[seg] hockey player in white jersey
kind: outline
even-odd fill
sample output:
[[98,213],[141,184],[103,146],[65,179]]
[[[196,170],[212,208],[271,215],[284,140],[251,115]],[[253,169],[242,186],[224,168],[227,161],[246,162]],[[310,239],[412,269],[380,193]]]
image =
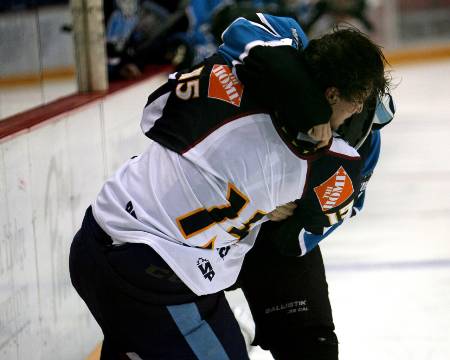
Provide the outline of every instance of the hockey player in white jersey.
[[[239,274],[246,254],[253,246],[261,224],[270,220],[270,214],[278,207],[293,201],[304,202],[305,208],[323,215],[311,231],[323,236],[324,229],[337,224],[350,215],[360,187],[361,157],[357,150],[338,136],[318,146],[307,134],[317,138],[327,135],[327,115],[331,114],[331,127],[335,130],[349,117],[362,111],[363,101],[383,94],[385,85],[383,57],[378,47],[356,31],[339,31],[329,36],[340,42],[341,55],[332,48],[324,51],[319,42],[308,52],[292,46],[299,39],[300,27],[292,20],[262,16],[259,27],[280,37],[276,53],[298,58],[297,67],[303,71],[301,79],[308,82],[309,91],[304,91],[306,84],[298,84],[299,92],[291,95],[300,105],[295,114],[280,101],[272,102],[260,87],[244,86],[233,72],[233,64],[223,51],[187,71],[170,75],[168,82],[150,96],[144,111],[141,127],[150,140],[147,151],[125,163],[105,184],[86,215],[72,246],[70,262],[72,282],[102,328],[105,336],[101,359],[134,358],[155,359],[246,359],[247,355],[242,336],[223,295],[223,290],[234,284]],[[326,74],[330,60],[336,67],[356,52],[362,56],[352,70],[355,77],[350,86],[333,74],[309,82],[310,70],[317,66]],[[297,249],[302,256],[315,245],[300,241]],[[263,84],[271,95],[283,81]],[[242,65],[242,76],[252,76],[251,66]],[[314,189],[316,199],[307,191],[313,182],[320,182]],[[280,34],[287,24],[290,33]]]

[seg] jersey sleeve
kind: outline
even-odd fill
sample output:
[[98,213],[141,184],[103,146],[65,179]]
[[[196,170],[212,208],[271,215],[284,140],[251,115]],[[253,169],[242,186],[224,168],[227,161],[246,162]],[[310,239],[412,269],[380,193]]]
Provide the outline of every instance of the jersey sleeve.
[[300,49],[306,47],[308,40],[306,35],[296,21],[291,18],[285,17],[280,17],[258,13],[252,19],[238,18],[223,32],[222,37],[223,44],[219,48],[218,52],[223,55],[230,64],[235,64],[242,63],[248,55],[250,50],[256,46],[266,46],[270,47],[283,46],[290,46],[296,49]]
[[372,130],[358,151],[360,153],[362,162],[359,177],[357,190],[354,196],[351,208],[345,210],[345,214],[333,224],[327,223],[326,215],[313,206],[308,205],[307,199],[297,201],[298,207],[293,216],[282,222],[270,225],[271,229],[270,240],[274,242],[280,253],[290,256],[302,256],[313,249],[323,240],[343,224],[345,220],[359,214],[363,209],[366,193],[367,185],[375,169],[378,162],[381,149],[381,134],[380,129],[392,121],[395,114],[395,105],[391,94],[387,93],[382,98],[378,98],[373,116],[373,121]]
[[[355,198],[351,211],[351,217],[357,215],[363,209],[367,185],[378,162],[381,146],[381,136],[379,130],[374,130],[371,137],[369,153],[364,162],[361,174],[361,178],[358,193]],[[303,255],[311,250],[327,237],[345,222],[346,218],[331,226],[324,226],[319,233],[313,233],[304,228],[301,229],[298,235],[299,246],[304,251],[299,255]]]
[[235,119],[251,114],[268,112],[261,104],[257,103],[254,99],[236,78],[232,72],[231,68],[220,55],[215,55],[189,69],[169,75],[168,81],[149,96],[148,101],[144,109],[141,121],[141,129],[146,136],[167,148],[178,153],[183,154],[222,125]]
[[331,213],[326,213],[322,211],[308,198],[297,200],[297,208],[292,216],[286,220],[277,224],[271,226],[272,233],[270,237],[278,251],[282,254],[288,256],[302,256],[309,252],[344,223],[347,219],[356,215],[362,210],[364,203],[366,187],[378,161],[381,146],[380,135],[380,131],[374,130],[368,140],[367,147],[367,152],[362,160],[358,181],[355,185],[355,190],[352,201],[348,202],[334,213],[340,215],[336,217]]
[[263,104],[276,113],[289,130],[294,134],[301,132],[305,133],[316,125],[327,123],[331,115],[331,109],[321,89],[308,70],[301,53],[308,43],[308,39],[298,23],[293,18],[271,16],[257,13],[253,19],[238,18],[225,30],[222,37],[223,42],[218,51],[233,68],[234,72],[247,89],[255,95]]

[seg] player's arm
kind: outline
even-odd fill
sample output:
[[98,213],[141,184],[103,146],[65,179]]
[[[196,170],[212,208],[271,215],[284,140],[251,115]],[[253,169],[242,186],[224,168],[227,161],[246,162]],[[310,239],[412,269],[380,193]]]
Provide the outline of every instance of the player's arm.
[[242,64],[249,55],[249,53],[253,48],[261,46],[264,47],[282,47],[287,46],[296,49],[303,49],[308,43],[308,38],[296,21],[291,18],[285,17],[280,17],[258,13],[246,18],[240,17],[227,27],[222,34],[222,43],[217,51],[232,65]]
[[[363,164],[359,178],[358,192],[351,203],[351,208],[345,207],[341,211],[340,221],[330,221],[330,217],[306,201],[301,199],[296,202],[277,208],[269,216],[273,223],[265,227],[269,229],[263,227],[261,231],[270,232],[270,239],[282,254],[293,256],[301,256],[312,250],[318,243],[327,237],[345,222],[347,218],[357,215],[363,209],[367,185],[377,165],[381,148],[381,136],[380,129],[391,122],[395,113],[395,108],[393,100],[390,94],[386,94],[383,98],[377,100],[373,114],[370,134],[367,138],[363,133],[355,137],[355,129],[347,129],[352,133],[347,136],[357,143],[361,137],[365,140],[358,150],[363,160]],[[346,135],[344,131],[341,135],[345,139]]]
[[316,247],[318,243],[327,237],[343,223],[350,216],[357,213],[353,211],[353,207],[344,209],[343,218],[330,225],[328,216],[320,211],[318,211],[303,203],[301,199],[295,202],[297,206],[291,215],[280,221],[273,219],[268,225],[264,224],[261,230],[262,236],[268,236],[280,254],[288,256],[302,256],[309,252]]
[[217,51],[232,64],[237,75],[248,91],[254,92],[264,105],[279,113],[289,129],[296,133],[300,131],[306,133],[317,125],[322,125],[320,131],[310,132],[310,135],[317,136],[316,140],[322,140],[323,136],[330,138],[332,131],[323,131],[323,125],[327,125],[331,114],[331,109],[322,91],[310,75],[299,53],[308,43],[308,39],[298,23],[291,18],[274,16],[263,14],[257,14],[251,19],[238,18],[222,34],[223,43]]
[[[319,209],[313,206],[307,201],[300,199],[293,203],[287,204],[274,210],[273,213],[268,215],[269,219],[277,223],[271,225],[270,234],[270,238],[281,254],[289,256],[302,256],[313,249],[323,240],[331,234],[349,218],[358,214],[363,208],[367,184],[372,174],[377,163],[380,151],[380,132],[375,129],[367,140],[369,151],[364,163],[359,182],[359,190],[357,194],[351,202],[339,209],[339,217],[329,214],[324,213]],[[263,226],[262,231],[266,231]]]
[[381,136],[379,130],[373,130],[370,137],[367,140],[367,144],[369,148],[368,154],[365,159],[359,182],[359,190],[353,202],[348,215],[343,217],[343,219],[334,224],[330,224],[330,226],[316,227],[307,224],[299,233],[299,241],[304,243],[305,253],[311,250],[338,228],[349,218],[359,214],[363,209],[367,185],[373,173],[379,157],[381,146]]

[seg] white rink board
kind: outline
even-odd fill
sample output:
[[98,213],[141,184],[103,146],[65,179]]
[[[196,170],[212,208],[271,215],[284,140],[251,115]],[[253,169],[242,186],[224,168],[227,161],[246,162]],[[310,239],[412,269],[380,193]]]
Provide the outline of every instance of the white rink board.
[[0,141],[0,360],[53,360],[83,360],[95,347],[101,339],[100,329],[70,283],[68,261],[69,249],[74,234],[79,227],[85,210],[94,198],[106,178],[120,164],[128,158],[144,150],[147,138],[140,132],[139,121],[148,95],[164,82],[168,75],[160,74],[142,82],[41,124],[36,127]]

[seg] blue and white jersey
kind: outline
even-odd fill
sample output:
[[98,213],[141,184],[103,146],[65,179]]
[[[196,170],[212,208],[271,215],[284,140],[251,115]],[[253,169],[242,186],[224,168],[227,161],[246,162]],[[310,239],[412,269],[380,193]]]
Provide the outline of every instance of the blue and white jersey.
[[222,35],[223,44],[219,48],[218,53],[223,56],[228,63],[233,66],[233,72],[243,83],[249,89],[257,95],[266,106],[278,113],[288,127],[293,131],[299,131],[305,134],[313,127],[317,125],[327,123],[331,115],[331,109],[323,94],[323,92],[307,70],[300,51],[308,46],[308,38],[300,26],[293,18],[274,16],[260,13],[256,13],[248,18],[239,18],[229,25]]
[[259,13],[257,12],[258,22],[248,20],[241,17],[237,19],[223,32],[222,36],[223,44],[219,47],[218,52],[231,64],[241,63],[245,58],[253,47],[258,46],[290,46],[299,49],[305,48],[309,41],[306,35],[299,25],[294,19],[286,17],[280,17]]

